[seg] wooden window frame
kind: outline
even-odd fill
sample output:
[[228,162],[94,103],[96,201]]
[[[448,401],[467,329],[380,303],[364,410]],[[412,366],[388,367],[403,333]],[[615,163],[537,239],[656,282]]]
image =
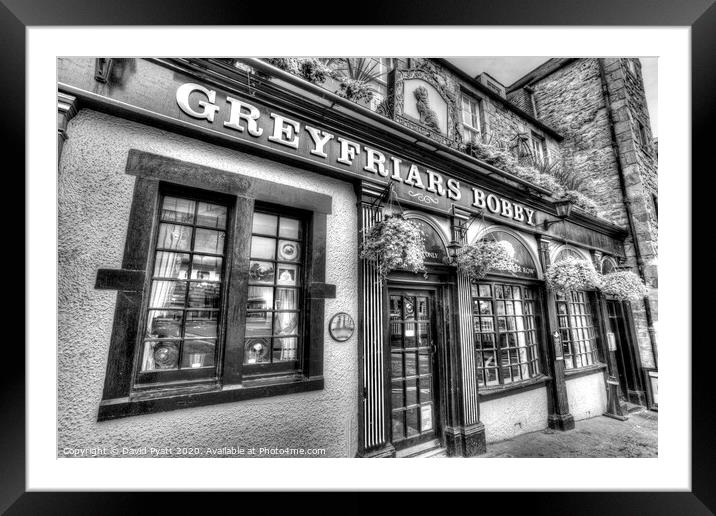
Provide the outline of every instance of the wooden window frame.
[[[568,291],[563,299],[555,298],[558,329],[561,335],[565,368],[567,372],[593,368],[601,365],[598,343],[598,315],[596,311],[589,291]],[[585,306],[584,313],[574,313],[572,304],[576,304],[572,299],[573,293],[582,294],[585,300],[576,303]],[[574,341],[583,342],[590,342],[591,350],[575,352]],[[588,316],[591,320],[591,325],[585,325],[572,326],[572,319],[577,318],[584,318]],[[579,335],[591,329],[591,337],[574,339],[573,335]],[[566,314],[559,314],[559,304],[564,304],[566,308]],[[569,325],[561,326],[560,317],[565,317]],[[580,366],[576,366],[576,356],[582,357]],[[584,357],[588,357],[591,354],[591,363],[585,364]],[[564,339],[565,332],[570,338]],[[564,351],[565,345],[570,353]]]
[[[97,417],[99,421],[141,414],[315,390],[324,389],[323,367],[325,314],[324,299],[335,298],[335,285],[325,284],[327,216],[332,212],[332,196],[131,149],[128,156],[126,173],[136,177],[121,269],[98,269],[96,288],[118,290],[102,398]],[[190,191],[203,196],[233,198],[234,206],[227,221],[227,237],[224,290],[233,294],[226,296],[223,344],[215,377],[167,383],[155,388],[137,388],[135,384],[137,356],[141,346],[144,314],[150,293],[147,286],[151,279],[155,233],[158,229],[159,200],[164,189]],[[243,345],[247,301],[250,239],[254,208],[257,203],[292,207],[308,214],[310,231],[305,236],[306,247],[304,354],[301,369],[244,379]]]
[[[492,317],[494,321],[495,348],[498,359],[496,368],[498,384],[487,384],[486,370],[483,366],[483,380],[482,384],[477,378],[478,389],[487,392],[494,390],[505,390],[518,389],[528,384],[536,382],[545,377],[545,369],[542,354],[542,344],[544,319],[542,309],[539,287],[538,282],[516,282],[506,281],[500,278],[491,279],[488,278],[472,282],[471,288],[481,285],[489,285],[491,294],[489,298],[482,296],[476,296],[471,293],[471,301],[489,299],[492,303]],[[523,304],[523,311],[521,317],[525,318],[530,315],[534,318],[534,327],[521,330],[526,334],[532,331],[534,335],[534,343],[527,343],[525,349],[528,356],[527,365],[533,364],[537,371],[528,377],[508,382],[504,382],[501,359],[502,354],[513,349],[519,350],[519,346],[513,348],[509,346],[503,348],[500,344],[499,333],[516,333],[519,330],[508,330],[501,332],[497,320],[501,316],[497,314],[495,303],[499,301],[495,294],[495,285],[521,288],[521,300]],[[534,304],[534,311],[528,315],[524,310],[525,304],[524,288],[533,289],[534,297],[530,299]],[[484,349],[475,341],[475,354],[482,353]],[[521,362],[519,363],[509,363],[508,367],[519,366],[521,375]],[[476,374],[479,362],[476,356]],[[505,313],[504,317],[517,316]],[[471,317],[476,316],[472,310]],[[514,297],[508,300],[514,302]],[[503,297],[502,302],[507,300]],[[474,319],[472,323],[474,327]]]
[[[478,141],[482,135],[482,125],[483,127],[482,113],[483,109],[481,100],[463,91],[460,93],[460,119],[464,138],[466,137],[466,133],[475,134]],[[475,105],[477,111],[476,116],[478,128],[464,122],[464,100],[467,99],[470,103]],[[473,114],[471,110],[471,115]]]

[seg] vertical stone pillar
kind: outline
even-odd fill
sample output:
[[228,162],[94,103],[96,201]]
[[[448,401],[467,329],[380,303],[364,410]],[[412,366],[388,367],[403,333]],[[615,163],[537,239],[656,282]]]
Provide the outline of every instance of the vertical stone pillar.
[[[445,432],[447,443],[448,453],[452,455],[473,456],[482,454],[486,452],[485,429],[484,424],[480,421],[477,379],[476,376],[474,338],[472,322],[472,312],[471,283],[469,277],[457,272],[457,310],[458,314],[457,331],[459,338],[459,362],[460,366],[459,379],[461,388],[460,407],[461,416],[458,427],[447,427]],[[467,235],[464,229],[470,214],[456,209],[452,219],[453,233],[452,238],[454,242],[459,242],[463,245],[467,244]]]
[[58,97],[57,104],[58,108],[57,117],[58,143],[58,152],[57,156],[58,166],[64,142],[67,138],[66,130],[69,122],[77,113],[77,101],[76,97],[58,91]]
[[[574,429],[574,419],[569,410],[569,406],[564,373],[565,369],[556,308],[556,301],[554,292],[545,287],[543,299],[547,314],[545,325],[547,341],[543,347],[548,364],[549,372],[553,379],[549,386],[551,402],[549,406],[548,426],[553,429],[562,430]],[[550,250],[551,240],[540,236],[538,242],[543,272],[550,265]]]
[[[384,319],[384,286],[374,265],[366,260],[360,260],[361,311],[362,315],[360,324],[362,353],[361,386],[362,408],[361,433],[362,455],[366,457],[383,457],[394,456],[395,451],[389,440],[391,420],[386,408],[386,385],[389,385],[389,371],[386,365],[387,356],[385,352]],[[363,231],[375,225],[383,216],[381,207],[373,201],[383,193],[379,188],[368,184],[362,184],[360,191],[360,211],[359,215],[361,235],[360,241],[363,241]]]

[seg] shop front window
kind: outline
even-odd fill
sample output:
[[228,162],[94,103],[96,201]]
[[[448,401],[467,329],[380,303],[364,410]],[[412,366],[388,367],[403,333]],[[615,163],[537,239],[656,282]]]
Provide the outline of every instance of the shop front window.
[[255,211],[253,221],[249,273],[249,287],[246,320],[246,333],[244,347],[244,364],[248,366],[266,366],[270,364],[289,363],[297,365],[300,357],[302,293],[304,262],[303,222],[298,218],[267,211]]
[[583,291],[572,291],[564,293],[557,293],[556,298],[558,322],[563,350],[565,369],[575,369],[589,366],[597,363],[597,353],[596,340],[593,316],[587,292]]
[[138,378],[139,382],[173,380],[183,377],[211,376],[215,374],[217,359],[217,343],[220,336],[221,317],[228,206],[195,198],[164,195],[161,200],[156,244],[153,255],[154,261]]
[[540,374],[538,330],[539,324],[537,297],[536,289],[530,286],[482,281],[472,284],[473,322],[478,385],[487,387],[510,384],[533,378]]

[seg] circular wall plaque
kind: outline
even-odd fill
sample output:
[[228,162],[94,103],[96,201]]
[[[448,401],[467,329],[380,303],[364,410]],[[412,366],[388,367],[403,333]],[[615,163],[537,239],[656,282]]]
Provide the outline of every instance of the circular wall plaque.
[[332,338],[339,342],[343,342],[351,338],[354,332],[355,326],[353,318],[348,314],[344,312],[341,312],[334,315],[329,322],[329,331]]

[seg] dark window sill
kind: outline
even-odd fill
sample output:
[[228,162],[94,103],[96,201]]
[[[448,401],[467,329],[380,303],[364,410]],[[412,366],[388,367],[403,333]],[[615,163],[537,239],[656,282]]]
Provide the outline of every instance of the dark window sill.
[[103,400],[100,404],[97,421],[102,421],[151,413],[168,411],[185,408],[235,402],[244,400],[318,390],[322,390],[324,386],[324,380],[322,376],[307,378],[292,376],[285,376],[268,379],[256,380],[235,386],[206,385],[202,391],[194,387],[191,392],[175,390],[171,394],[159,397],[148,392],[137,398],[126,398]]
[[583,376],[590,375],[595,373],[600,372],[606,369],[607,365],[602,363],[598,363],[589,366],[576,369],[565,369],[565,378],[566,380]]
[[478,387],[478,395],[481,402],[509,396],[539,388],[543,386],[552,379],[550,376],[545,375],[541,375],[534,378],[516,383],[494,387]]

